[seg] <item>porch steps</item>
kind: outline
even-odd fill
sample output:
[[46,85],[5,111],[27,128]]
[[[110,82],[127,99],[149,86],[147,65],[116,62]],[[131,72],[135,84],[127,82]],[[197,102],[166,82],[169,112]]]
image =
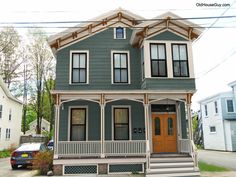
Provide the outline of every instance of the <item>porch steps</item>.
[[150,169],[148,170],[147,171],[146,177],[159,177],[157,176],[164,177],[185,177],[196,176],[200,176],[200,173],[198,169],[194,169],[194,166],[192,158],[188,156],[181,156],[175,155],[177,156],[172,156],[166,157],[169,155],[163,155],[165,156],[151,157],[150,160]]

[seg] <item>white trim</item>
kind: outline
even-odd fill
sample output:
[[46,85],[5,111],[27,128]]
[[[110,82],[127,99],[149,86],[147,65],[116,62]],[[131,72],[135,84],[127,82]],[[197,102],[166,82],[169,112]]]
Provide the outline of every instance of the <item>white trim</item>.
[[[80,85],[89,84],[89,50],[70,50],[70,54],[69,67],[69,84],[72,85]],[[87,57],[86,55],[86,65],[87,63],[86,69],[87,67],[87,71],[86,75],[87,73],[86,83],[72,83],[72,77],[71,79],[72,71],[72,54],[75,53],[86,53]]]
[[[111,50],[111,84],[118,85],[120,85],[131,84],[131,79],[130,72],[131,74],[130,67],[130,54],[129,50]],[[127,58],[128,64],[127,62],[128,66],[128,83],[114,83],[114,79],[113,75],[114,77],[113,70],[113,54],[115,53],[123,53],[127,54]]]
[[[235,106],[234,99],[232,98],[227,98],[225,99],[226,111],[228,114],[235,113]],[[232,100],[233,108],[233,112],[229,112],[228,109],[228,103],[227,102],[228,100]]]
[[[126,28],[122,26],[118,26],[113,28],[114,34],[114,39],[121,40],[126,39]],[[116,29],[119,28],[123,28],[124,38],[116,38]]]
[[71,128],[70,124],[71,126],[71,109],[76,108],[85,108],[86,110],[86,137],[85,141],[88,141],[88,127],[89,129],[88,124],[89,123],[88,120],[89,117],[88,112],[89,112],[88,109],[88,105],[84,105],[86,106],[68,106],[68,128],[67,137],[67,141],[70,141],[70,136]]
[[132,139],[132,133],[131,122],[132,124],[131,118],[132,114],[131,116],[131,105],[112,105],[111,107],[112,111],[111,112],[112,114],[111,119],[112,117],[111,124],[112,129],[111,127],[112,133],[111,132],[112,136],[111,139],[112,141],[116,141],[118,140],[114,140],[114,109],[117,108],[128,108],[129,110],[129,140],[127,141],[131,141]]

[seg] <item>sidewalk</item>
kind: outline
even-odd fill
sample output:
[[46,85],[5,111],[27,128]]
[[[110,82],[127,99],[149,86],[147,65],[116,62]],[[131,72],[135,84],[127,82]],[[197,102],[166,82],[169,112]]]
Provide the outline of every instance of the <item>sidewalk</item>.
[[201,177],[236,177],[236,171],[230,171],[228,172],[201,172]]

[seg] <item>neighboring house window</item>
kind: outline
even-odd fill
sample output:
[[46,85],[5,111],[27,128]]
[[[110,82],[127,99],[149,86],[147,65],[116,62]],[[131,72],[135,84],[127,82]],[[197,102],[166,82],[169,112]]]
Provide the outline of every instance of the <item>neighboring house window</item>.
[[0,141],[1,139],[1,126],[0,128]]
[[185,44],[172,44],[172,49],[173,65],[173,71],[174,77],[188,77],[189,75],[188,66],[188,62],[187,45]]
[[117,39],[125,39],[126,37],[126,32],[125,28],[121,27],[116,27],[118,28],[114,28],[114,38]]
[[0,105],[0,118],[2,118],[2,111],[3,107],[4,106]]
[[6,131],[6,140],[9,140],[10,138],[10,129],[7,128]]
[[128,67],[129,69],[128,64],[129,66],[128,59],[128,54],[126,53],[113,53],[113,83],[128,83],[129,81],[129,74]]
[[151,73],[152,77],[165,77],[167,76],[166,61],[166,49],[165,44],[150,44],[151,63]]
[[234,112],[234,106],[233,101],[234,100],[231,99],[227,100],[227,111],[230,112]]
[[10,108],[9,113],[9,120],[11,120],[12,116],[12,110]]
[[72,108],[71,111],[71,132],[70,140],[73,141],[85,141],[86,139],[86,108]]
[[114,140],[129,140],[129,108],[114,108]]
[[214,102],[215,108],[215,112],[217,115],[218,111],[218,105],[217,101]]
[[71,78],[72,78],[71,82],[74,83],[87,83],[87,53],[72,53],[72,69]]
[[216,127],[214,126],[210,126],[210,133],[215,133],[216,131]]
[[208,112],[207,105],[204,106],[205,112],[205,116],[208,116]]

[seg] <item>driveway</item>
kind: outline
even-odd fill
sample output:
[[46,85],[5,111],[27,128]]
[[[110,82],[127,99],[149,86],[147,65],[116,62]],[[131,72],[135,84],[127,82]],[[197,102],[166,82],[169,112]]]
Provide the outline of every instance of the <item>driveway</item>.
[[231,170],[236,171],[236,152],[229,152],[217,151],[203,150],[199,150],[198,152],[199,156],[199,160],[207,163],[225,167]]
[[0,158],[0,177],[31,177],[35,175],[37,171],[29,169],[24,169],[20,168],[16,170],[12,170],[10,163],[10,158]]

